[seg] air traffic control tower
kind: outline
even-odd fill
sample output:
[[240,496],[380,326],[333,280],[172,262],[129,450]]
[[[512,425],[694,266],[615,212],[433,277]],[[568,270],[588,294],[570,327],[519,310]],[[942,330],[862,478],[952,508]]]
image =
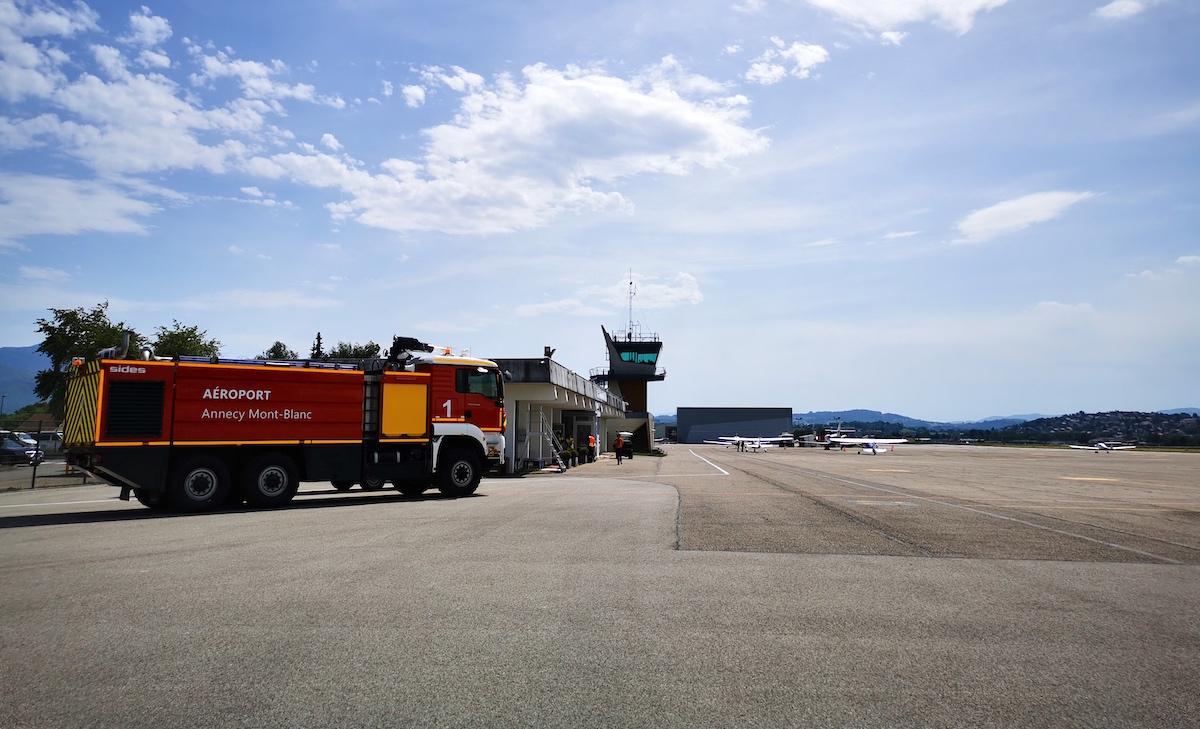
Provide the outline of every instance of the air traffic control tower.
[[650,452],[654,438],[654,423],[648,411],[647,382],[665,380],[666,373],[656,365],[663,344],[657,334],[643,334],[631,320],[626,330],[610,333],[601,325],[607,349],[608,367],[595,369],[590,373],[592,381],[605,385],[608,389],[626,402],[625,417],[621,420],[611,420],[607,423],[604,443],[605,449],[609,449],[618,431],[632,431],[634,451]]

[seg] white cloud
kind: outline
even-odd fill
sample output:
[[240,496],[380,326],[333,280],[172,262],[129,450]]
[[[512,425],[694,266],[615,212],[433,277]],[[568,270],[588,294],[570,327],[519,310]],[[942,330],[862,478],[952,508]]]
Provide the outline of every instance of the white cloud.
[[12,175],[0,173],[0,232],[0,245],[14,246],[19,238],[39,234],[53,234],[72,235],[87,231],[114,233],[144,233],[144,226],[135,218],[149,215],[159,209],[152,204],[132,198],[119,189],[106,183],[69,180],[37,175]]
[[1003,202],[971,213],[958,223],[957,227],[963,237],[954,243],[977,243],[1024,229],[1036,223],[1046,222],[1063,214],[1070,206],[1094,196],[1091,192],[1050,191],[1033,194]]
[[741,126],[747,115],[745,97],[720,95],[721,84],[685,72],[670,58],[629,80],[573,66],[561,71],[541,64],[524,68],[521,82],[505,74],[486,86],[475,75],[457,68],[455,75],[465,92],[453,122],[426,129],[424,155],[419,161],[392,159],[380,163],[380,173],[370,173],[361,161],[307,151],[252,159],[246,170],[272,178],[285,176],[303,184],[341,189],[350,199],[327,206],[336,220],[354,219],[363,224],[395,231],[429,230],[473,234],[506,232],[537,227],[564,213],[628,209],[629,201],[618,192],[602,190],[601,185],[640,174],[684,174],[696,168],[711,168],[766,148],[767,140],[758,132]]
[[[652,280],[646,280],[636,283],[636,302],[639,307],[645,309],[663,309],[686,305],[696,305],[703,302],[704,296],[695,277],[685,272],[679,272],[672,281],[657,283]],[[628,291],[622,291],[622,298]]]
[[258,187],[254,186],[249,186],[240,188],[241,192],[251,196],[261,198],[264,194]]
[[128,35],[121,38],[123,42],[147,48],[154,48],[172,36],[172,32],[169,22],[164,18],[153,15],[148,7],[142,6],[139,12],[131,13],[129,22],[130,26],[130,31]]
[[1159,280],[1163,277],[1160,274],[1150,270],[1143,270],[1142,272],[1136,273],[1126,274],[1126,278],[1148,280]]
[[6,117],[0,116],[0,149],[11,150],[24,149],[39,146],[38,138],[53,133],[59,126],[59,119],[51,114],[44,114],[34,118],[15,121]]
[[565,315],[569,316],[593,318],[611,314],[610,310],[600,308],[587,304],[579,298],[566,298],[558,300],[517,306],[513,311],[517,316],[529,318],[545,315]]
[[731,7],[736,11],[751,14],[760,12],[765,9],[766,4],[765,0],[740,0],[740,2],[735,2]]
[[1160,114],[1152,118],[1146,126],[1146,131],[1151,134],[1161,134],[1187,130],[1195,127],[1200,126],[1200,102],[1194,102],[1189,105],[1173,111]]
[[143,67],[165,69],[171,67],[171,60],[165,53],[149,50],[144,50],[138,54],[138,61]]
[[[80,32],[95,29],[99,15],[81,3],[70,9],[43,4],[20,7],[10,2],[0,3],[0,97],[15,102],[29,96],[43,97],[51,93],[64,77],[60,68],[71,60],[67,54],[46,39],[54,37],[69,38]],[[36,43],[27,41],[31,39],[39,39]]]
[[857,26],[881,33],[894,30],[907,24],[930,21],[961,34],[970,31],[977,13],[1003,6],[1008,0],[806,0],[809,4],[828,11]]
[[1122,20],[1139,14],[1151,6],[1159,4],[1162,0],[1115,0],[1096,9],[1093,14],[1098,17],[1108,20]]
[[[138,174],[177,169],[202,169],[219,174],[236,168],[256,150],[290,141],[291,133],[268,124],[268,117],[287,114],[283,102],[291,100],[339,107],[341,98],[319,95],[311,85],[282,83],[277,79],[289,71],[280,61],[267,64],[239,60],[226,51],[208,53],[184,39],[199,70],[191,77],[202,89],[189,92],[158,70],[171,68],[171,60],[155,46],[171,37],[170,24],[144,7],[130,16],[130,31],[118,40],[141,50],[132,62],[119,48],[98,42],[86,46],[96,67],[87,68],[88,57],[73,58],[53,44],[50,39],[96,29],[96,15],[80,2],[73,10],[63,10],[42,2],[14,4],[0,1],[0,98],[15,101],[35,98],[25,109],[8,108],[0,119],[0,151],[52,147],[58,156],[73,158],[92,170],[97,178],[121,183],[34,179],[34,189],[54,188],[47,205],[37,206],[7,177],[8,201],[0,215],[9,216],[23,204],[38,209],[2,228],[8,245],[23,236],[89,230],[142,232],[136,217],[157,209],[130,196],[130,192],[181,197],[137,179]],[[225,78],[238,79],[240,93],[222,106],[206,106],[202,91]],[[96,200],[112,200],[107,210],[97,210],[90,223],[75,212],[92,209]],[[131,72],[135,63],[153,72]],[[27,109],[37,116],[19,117]]]
[[298,289],[269,290],[255,289],[234,289],[206,294],[202,297],[183,300],[171,303],[169,307],[196,310],[291,309],[324,309],[342,307],[344,302],[340,300],[316,297],[309,291]]
[[[629,291],[629,279],[623,278],[609,285],[584,287],[569,297],[538,303],[518,306],[514,311],[519,317],[534,317],[548,314],[593,317],[605,316],[626,308]],[[703,302],[704,297],[694,276],[681,271],[672,279],[660,282],[657,278],[635,277],[636,302],[638,309],[668,309],[686,305],[696,305]]]
[[342,149],[341,143],[331,134],[327,133],[322,135],[320,142],[323,146],[332,151],[338,151]]
[[294,99],[323,105],[338,109],[345,108],[345,101],[338,96],[318,95],[314,86],[302,83],[291,85],[277,81],[275,77],[285,74],[290,70],[282,61],[274,60],[269,64],[238,59],[219,49],[213,54],[206,54],[200,46],[193,43],[187,47],[201,70],[190,77],[194,85],[207,87],[224,78],[234,78],[240,83],[243,97],[247,99],[270,100]]
[[1175,263],[1179,265],[1200,265],[1200,255],[1185,255],[1176,259]]
[[407,85],[402,88],[401,92],[405,100],[406,105],[411,108],[417,108],[421,106],[425,103],[426,93],[423,87],[416,85]]
[[425,69],[421,72],[422,77],[429,83],[441,83],[455,91],[462,92],[482,88],[484,84],[484,78],[477,74],[469,72],[458,66],[451,66],[451,73],[446,72],[438,66],[433,66]]
[[64,271],[57,269],[47,267],[25,266],[19,266],[18,271],[19,275],[25,279],[44,282],[64,282],[70,280],[71,275]]
[[1090,317],[1095,315],[1095,308],[1090,304],[1085,303],[1079,304],[1065,304],[1053,301],[1040,302],[1033,307],[1032,313],[1036,316],[1052,320],[1061,320],[1082,317]]
[[389,81],[382,81],[382,92],[383,96],[387,97],[391,97],[394,92],[394,88],[393,84]]
[[789,45],[779,37],[773,37],[769,40],[776,48],[769,48],[751,62],[750,68],[744,76],[747,80],[764,85],[776,83],[790,75],[797,78],[807,78],[815,67],[828,60],[829,54],[822,46],[797,42]]

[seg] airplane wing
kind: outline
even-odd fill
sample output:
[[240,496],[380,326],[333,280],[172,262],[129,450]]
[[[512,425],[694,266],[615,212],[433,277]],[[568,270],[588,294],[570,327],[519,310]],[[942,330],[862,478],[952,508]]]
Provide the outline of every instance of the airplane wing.
[[827,440],[842,445],[861,445],[865,444],[872,445],[892,445],[896,444],[907,443],[907,439],[866,438],[860,437],[848,438],[850,437],[831,437]]
[[1100,450],[1097,446],[1070,445],[1068,447],[1073,449],[1088,450]]

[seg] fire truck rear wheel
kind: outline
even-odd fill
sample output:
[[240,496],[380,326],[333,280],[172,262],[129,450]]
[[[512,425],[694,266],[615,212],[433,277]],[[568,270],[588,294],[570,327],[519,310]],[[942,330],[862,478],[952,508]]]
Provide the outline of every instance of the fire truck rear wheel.
[[231,480],[228,469],[220,459],[209,455],[195,455],[179,463],[174,470],[169,487],[170,501],[174,507],[183,511],[193,512],[217,509],[224,503],[231,489]]
[[256,457],[247,463],[242,473],[242,492],[249,502],[258,506],[269,507],[279,506],[290,502],[297,491],[299,485],[298,472],[291,459],[281,454],[267,453]]
[[386,484],[386,479],[375,477],[365,479],[361,483],[361,487],[363,491],[375,491],[382,490]]
[[398,479],[393,481],[395,488],[405,496],[410,497],[416,497],[420,496],[429,488],[428,484],[420,481],[412,480],[402,480]]
[[133,494],[137,501],[148,508],[155,509],[161,509],[167,506],[164,492],[160,491],[150,491],[146,489],[133,489]]
[[448,496],[466,496],[475,492],[481,479],[481,472],[478,460],[474,454],[467,450],[462,448],[449,451],[442,458],[438,470],[438,488],[441,493]]

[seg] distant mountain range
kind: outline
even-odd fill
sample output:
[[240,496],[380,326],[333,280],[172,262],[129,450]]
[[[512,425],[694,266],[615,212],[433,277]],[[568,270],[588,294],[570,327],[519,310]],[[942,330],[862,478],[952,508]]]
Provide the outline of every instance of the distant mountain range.
[[977,421],[960,421],[948,422],[928,421],[897,414],[870,410],[857,409],[844,411],[811,411],[807,413],[793,415],[794,425],[828,425],[835,422],[892,423],[911,428],[927,428],[934,429],[955,428],[993,430],[1047,417],[1041,414],[1028,414],[990,417]]
[[37,351],[38,344],[25,347],[0,347],[0,393],[7,395],[4,399],[3,412],[10,413],[27,405],[37,402],[38,398],[34,394],[34,380],[36,373],[50,367],[49,358]]
[[[839,421],[843,423],[892,423],[911,428],[927,428],[931,430],[947,429],[978,430],[997,430],[1031,421],[1054,417],[1041,414],[1026,414],[991,417],[976,421],[962,421],[946,422],[928,421],[897,414],[863,409],[839,411],[812,411],[801,414],[793,414],[793,423],[794,427],[820,425],[827,426]],[[1167,415],[1200,413],[1200,407],[1194,407],[1157,411]],[[676,415],[654,415],[656,423],[665,424],[677,424]]]

